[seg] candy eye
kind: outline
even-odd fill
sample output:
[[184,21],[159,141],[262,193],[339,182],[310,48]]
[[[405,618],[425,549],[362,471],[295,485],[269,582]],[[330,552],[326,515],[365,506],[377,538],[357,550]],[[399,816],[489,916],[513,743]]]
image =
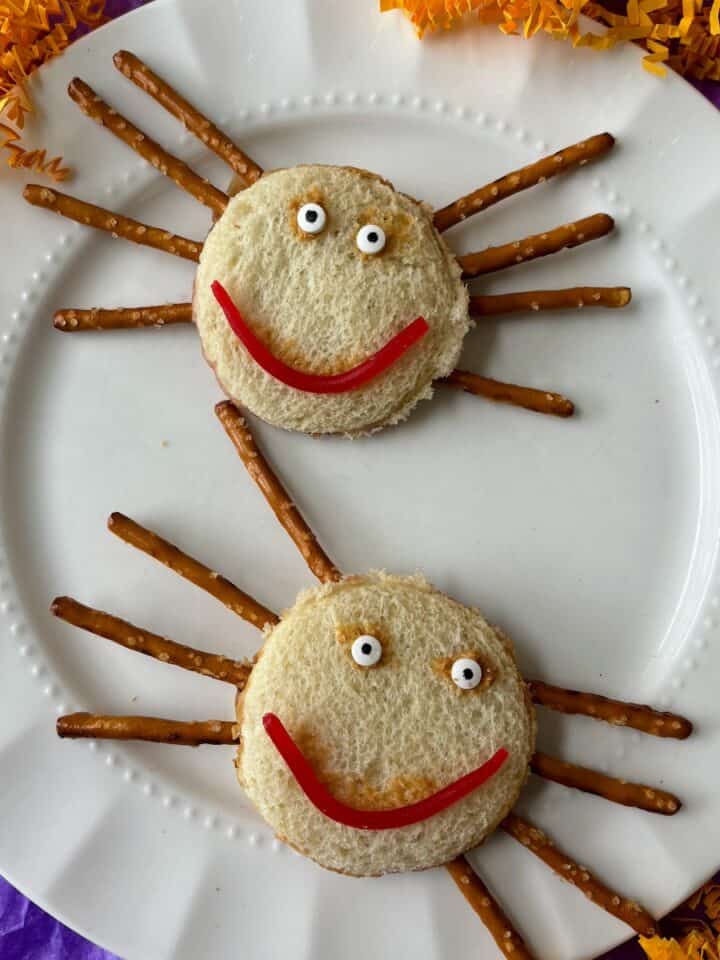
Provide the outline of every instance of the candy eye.
[[380,226],[373,224],[367,224],[361,227],[356,236],[356,242],[359,250],[364,254],[373,255],[379,253],[384,249],[386,242],[386,236],[384,231]]
[[316,203],[311,202],[301,206],[297,214],[297,225],[303,232],[312,235],[320,233],[325,227],[327,220],[327,216],[323,207]]
[[354,641],[351,648],[351,654],[353,659],[359,666],[368,667],[375,666],[380,660],[382,656],[382,645],[378,639],[369,635],[360,635]]
[[478,662],[469,658],[459,658],[453,662],[451,670],[451,678],[456,685],[461,689],[468,690],[473,689],[479,685],[483,678],[483,672],[482,668]]

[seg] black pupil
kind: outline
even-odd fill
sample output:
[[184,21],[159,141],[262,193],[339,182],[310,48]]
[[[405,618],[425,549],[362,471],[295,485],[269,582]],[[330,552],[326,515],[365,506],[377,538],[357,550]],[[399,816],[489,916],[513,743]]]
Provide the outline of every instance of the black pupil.
[[315,209],[310,209],[305,212],[305,217],[306,221],[312,224],[316,222],[318,218],[318,213]]
[[367,235],[367,241],[373,244],[378,242],[379,238],[377,232],[371,230]]
[[463,673],[463,678],[468,681],[473,679],[474,673],[471,668],[464,668]]
[[364,642],[362,645],[361,650],[364,655],[369,656],[372,652],[372,645],[368,642]]

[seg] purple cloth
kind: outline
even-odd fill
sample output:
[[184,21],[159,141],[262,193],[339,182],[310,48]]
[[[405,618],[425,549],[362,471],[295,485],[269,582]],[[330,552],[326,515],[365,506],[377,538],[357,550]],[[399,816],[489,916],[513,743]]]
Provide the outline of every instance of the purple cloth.
[[149,0],[106,0],[105,5],[105,13],[111,20],[125,13],[143,6]]
[[92,944],[57,921],[29,901],[0,877],[0,957],[4,960],[119,960],[115,956]]
[[[34,905],[0,877],[0,960],[119,960],[114,955],[92,944]],[[604,960],[638,960],[646,955],[632,940],[607,954]],[[143,5],[149,0],[106,0],[106,11],[109,17],[113,18]],[[702,81],[693,85],[720,109],[720,82]]]
[[720,81],[705,80],[703,81],[692,81],[694,86],[716,106],[720,109]]

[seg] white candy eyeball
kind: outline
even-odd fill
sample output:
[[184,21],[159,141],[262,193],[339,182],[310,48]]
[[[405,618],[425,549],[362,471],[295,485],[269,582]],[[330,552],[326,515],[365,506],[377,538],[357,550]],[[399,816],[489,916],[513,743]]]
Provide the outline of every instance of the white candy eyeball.
[[367,224],[361,227],[356,236],[356,241],[358,248],[362,253],[370,255],[379,253],[384,249],[386,242],[386,236],[384,231],[380,226],[373,224]]
[[451,677],[454,683],[461,689],[468,690],[473,689],[479,685],[483,677],[483,672],[482,668],[478,662],[469,658],[459,658],[452,663],[451,673]]
[[354,641],[351,648],[351,654],[354,661],[359,665],[365,667],[371,667],[377,664],[380,660],[382,656],[382,645],[378,639],[369,635],[360,635]]
[[327,220],[327,216],[325,211],[322,206],[316,203],[306,203],[299,208],[297,215],[297,226],[305,233],[313,235],[320,233],[325,227]]

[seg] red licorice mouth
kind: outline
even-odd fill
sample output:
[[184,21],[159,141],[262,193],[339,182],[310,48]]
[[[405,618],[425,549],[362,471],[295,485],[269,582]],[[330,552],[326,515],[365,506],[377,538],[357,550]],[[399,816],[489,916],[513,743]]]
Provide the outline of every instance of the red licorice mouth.
[[401,358],[408,350],[428,332],[429,326],[423,317],[418,317],[392,338],[379,350],[354,367],[340,374],[320,375],[306,373],[286,364],[273,354],[254,333],[247,324],[227,292],[219,281],[214,281],[211,285],[212,292],[233,331],[259,366],[269,374],[286,385],[302,391],[320,394],[331,394],[348,392],[359,388],[382,373]]
[[359,829],[370,830],[381,830],[403,827],[425,820],[454,804],[485,783],[501,769],[509,754],[505,748],[498,749],[489,760],[474,770],[420,801],[396,808],[383,810],[360,810],[349,806],[336,799],[319,781],[309,763],[276,714],[268,713],[262,717],[265,730],[306,796],[322,814],[341,824]]

